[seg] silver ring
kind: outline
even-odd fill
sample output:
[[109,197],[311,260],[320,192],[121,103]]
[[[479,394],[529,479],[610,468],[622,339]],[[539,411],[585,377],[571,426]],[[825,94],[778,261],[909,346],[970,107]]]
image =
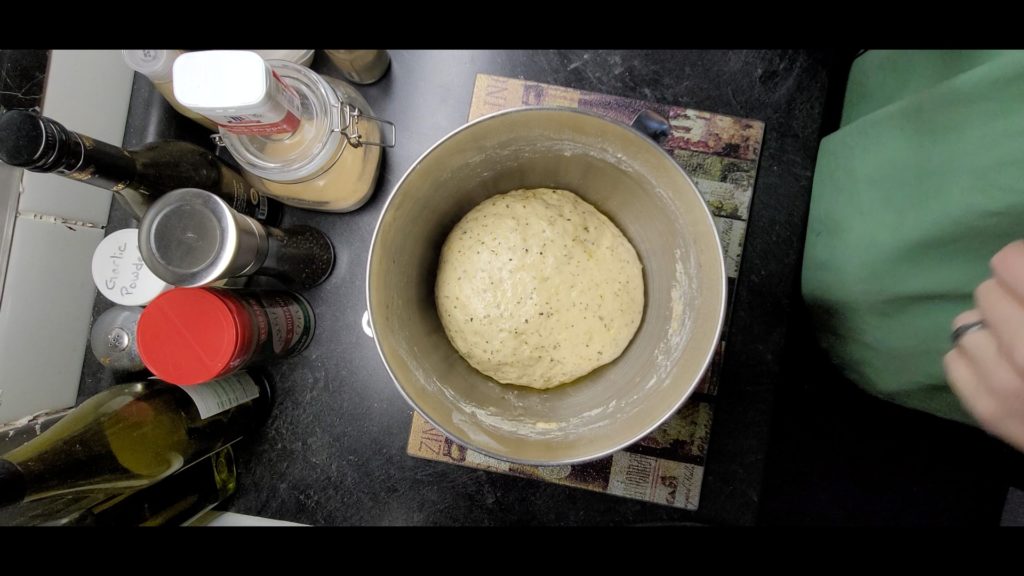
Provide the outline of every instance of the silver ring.
[[978,321],[969,322],[959,326],[954,329],[951,334],[951,340],[953,345],[956,346],[960,338],[966,334],[975,330],[981,329],[985,327],[983,320],[976,320]]

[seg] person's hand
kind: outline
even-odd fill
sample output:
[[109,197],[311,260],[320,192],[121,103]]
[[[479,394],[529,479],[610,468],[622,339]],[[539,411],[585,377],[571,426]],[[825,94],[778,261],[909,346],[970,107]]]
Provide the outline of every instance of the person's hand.
[[953,321],[953,329],[964,327],[953,349],[944,356],[944,366],[949,384],[964,406],[986,430],[1024,452],[1024,241],[1019,240],[1004,247],[991,260],[992,277],[979,284],[974,293],[974,308],[958,315]]

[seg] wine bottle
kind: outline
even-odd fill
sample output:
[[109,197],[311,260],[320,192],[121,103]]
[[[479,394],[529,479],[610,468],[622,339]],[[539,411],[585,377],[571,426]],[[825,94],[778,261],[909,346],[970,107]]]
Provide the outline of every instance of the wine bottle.
[[235,442],[261,422],[269,412],[269,386],[265,376],[257,372],[239,373],[203,384],[181,387],[154,379],[114,386],[86,400],[44,433],[0,457],[0,506],[83,492],[120,494],[152,484]]
[[282,205],[258,192],[237,172],[225,164],[208,150],[188,142],[172,140],[153,142],[133,150],[127,150],[72,131],[52,119],[25,110],[11,110],[0,116],[0,161],[35,172],[53,173],[113,191],[124,207],[140,220],[154,197],[178,188],[202,188],[220,196],[237,211],[272,225],[281,222]]

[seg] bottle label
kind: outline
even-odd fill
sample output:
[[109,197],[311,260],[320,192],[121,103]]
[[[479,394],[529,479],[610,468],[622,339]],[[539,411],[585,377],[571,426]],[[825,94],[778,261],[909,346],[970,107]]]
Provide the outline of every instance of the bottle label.
[[314,318],[312,312],[305,301],[296,295],[286,292],[261,292],[245,295],[244,300],[255,312],[256,325],[257,355],[262,358],[271,357],[287,357],[299,353],[307,347],[312,337],[314,329]]
[[230,204],[232,208],[240,213],[262,221],[266,219],[269,209],[267,198],[250,185],[242,176],[227,166],[221,164],[221,188],[224,193],[220,196]]
[[259,397],[259,387],[247,373],[236,373],[205,383],[196,385],[179,387],[189,395],[195,404],[203,420]]
[[285,134],[294,132],[300,124],[300,100],[298,94],[280,78],[277,72],[273,72],[264,100],[250,109],[229,114],[208,115],[227,132],[244,135],[262,135]]
[[154,274],[146,265],[139,249],[138,230],[134,228],[127,228],[113,233],[104,238],[94,252],[92,260],[92,275],[97,288],[107,298],[117,304],[128,306],[144,306],[161,293],[171,287]]
[[254,188],[250,188],[250,197],[258,201],[258,208],[254,217],[260,220],[265,220],[267,216],[269,207],[268,201],[266,197],[258,194]]

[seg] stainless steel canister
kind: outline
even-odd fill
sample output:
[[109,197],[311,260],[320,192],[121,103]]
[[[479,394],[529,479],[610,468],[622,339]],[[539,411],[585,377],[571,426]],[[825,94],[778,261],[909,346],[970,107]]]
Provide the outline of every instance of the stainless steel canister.
[[140,225],[139,240],[141,253],[146,264],[158,277],[170,284],[183,287],[205,286],[224,279],[258,274],[273,277],[292,288],[310,288],[324,281],[333,269],[334,253],[332,244],[322,232],[308,225],[281,229],[265,226],[255,220],[236,211],[220,198],[201,189],[183,188],[164,195],[149,208]]

